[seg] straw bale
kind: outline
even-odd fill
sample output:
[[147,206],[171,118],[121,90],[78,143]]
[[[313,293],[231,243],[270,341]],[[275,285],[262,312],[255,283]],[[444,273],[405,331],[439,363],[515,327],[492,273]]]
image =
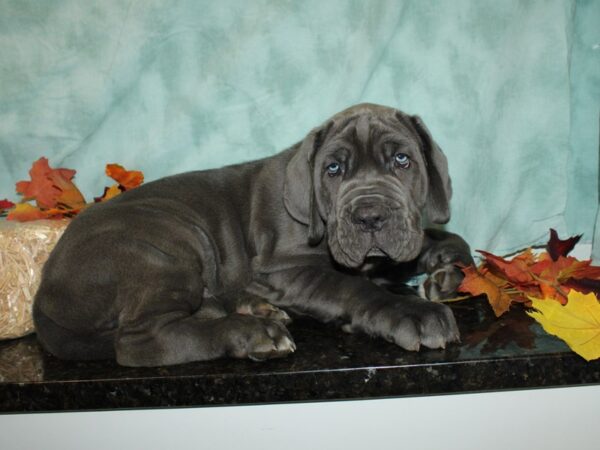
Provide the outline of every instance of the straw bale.
[[32,316],[32,308],[33,298],[39,285],[42,268],[51,251],[69,223],[68,219],[62,220],[43,220],[28,222],[12,222],[0,219],[0,339],[7,339],[21,337],[34,331]]

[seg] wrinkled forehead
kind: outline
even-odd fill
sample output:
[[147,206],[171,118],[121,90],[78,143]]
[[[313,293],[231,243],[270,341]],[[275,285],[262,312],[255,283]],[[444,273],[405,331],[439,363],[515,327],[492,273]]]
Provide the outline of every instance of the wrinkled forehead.
[[369,148],[376,143],[388,140],[395,141],[401,143],[419,145],[419,140],[418,135],[409,120],[404,115],[393,110],[380,111],[374,112],[367,110],[352,114],[346,114],[342,113],[332,118],[331,126],[323,139],[326,141],[344,141],[345,143],[358,144],[364,148]]

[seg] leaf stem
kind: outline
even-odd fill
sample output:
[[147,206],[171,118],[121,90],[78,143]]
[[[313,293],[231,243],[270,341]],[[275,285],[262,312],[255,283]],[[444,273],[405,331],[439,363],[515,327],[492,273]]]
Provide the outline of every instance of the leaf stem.
[[561,289],[560,285],[546,280],[542,278],[531,272],[530,271],[531,276],[537,281],[546,285],[548,285],[554,289],[561,295],[566,298],[568,298],[568,295]]
[[475,296],[470,295],[467,295],[463,296],[459,296],[447,299],[439,300],[435,301],[438,303],[449,303],[461,301],[471,298],[474,298]]

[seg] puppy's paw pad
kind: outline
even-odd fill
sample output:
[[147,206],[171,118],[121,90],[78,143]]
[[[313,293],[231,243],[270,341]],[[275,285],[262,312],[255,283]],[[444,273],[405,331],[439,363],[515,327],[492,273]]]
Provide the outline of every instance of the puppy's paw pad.
[[449,298],[455,295],[457,289],[461,283],[464,277],[464,275],[460,268],[452,264],[448,264],[443,266],[428,276],[418,290],[421,297],[434,301],[438,301]]

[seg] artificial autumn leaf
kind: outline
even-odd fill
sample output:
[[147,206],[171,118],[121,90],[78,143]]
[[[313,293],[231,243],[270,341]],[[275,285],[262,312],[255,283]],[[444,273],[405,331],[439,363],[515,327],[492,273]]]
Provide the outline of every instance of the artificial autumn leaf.
[[3,200],[0,200],[0,214],[4,212],[4,210],[6,210],[14,207],[16,205],[6,199]]
[[590,260],[581,261],[568,255],[579,239],[578,236],[562,242],[552,229],[546,252],[536,255],[529,249],[509,260],[481,250],[484,260],[477,268],[473,266],[462,268],[465,277],[457,290],[475,295],[485,294],[497,317],[506,313],[513,302],[527,302],[538,310],[528,314],[543,325],[546,331],[563,339],[576,352],[588,360],[600,358],[600,305],[597,300],[600,293],[600,267],[593,266]]
[[533,307],[536,311],[526,313],[539,322],[547,333],[554,335],[564,340],[571,349],[588,361],[600,358],[600,304],[595,294],[583,294],[572,289],[568,295],[568,303],[563,306],[556,302],[530,297]]
[[470,266],[462,269],[465,275],[465,277],[457,290],[461,292],[466,292],[474,296],[485,294],[496,316],[498,317],[505,313],[509,308],[512,301],[511,297],[506,290],[508,283],[500,278],[496,276],[486,269],[479,270],[473,266]]
[[567,294],[570,289],[563,289],[557,284],[549,282],[540,282],[539,287],[539,294],[533,294],[540,297],[554,300],[558,302],[563,305],[567,303]]
[[144,181],[143,173],[139,171],[129,171],[117,164],[107,164],[105,173],[119,183],[111,186],[112,187],[106,187],[102,196],[93,198],[95,202],[103,202],[109,200],[127,190],[132,189],[140,185]]
[[28,203],[18,203],[15,207],[7,216],[7,220],[14,220],[24,222],[26,221],[39,220],[48,218],[44,212],[38,208]]
[[579,241],[583,235],[574,236],[565,240],[560,240],[557,233],[555,229],[550,229],[550,238],[546,246],[546,249],[551,258],[555,261],[561,256],[567,256]]
[[100,197],[96,197],[94,198],[94,202],[98,203],[99,202],[103,202],[109,200],[114,197],[120,194],[123,192],[119,185],[116,184],[110,187],[106,187],[102,196]]
[[551,298],[558,301],[563,304],[566,304],[567,300],[568,287],[561,286],[565,281],[573,277],[573,274],[589,265],[589,261],[580,261],[575,258],[560,255],[554,261],[546,251],[538,257],[538,261],[532,265],[529,269],[533,277],[537,280],[543,298]]
[[53,185],[52,181],[45,176],[51,171],[47,159],[43,157],[34,162],[29,172],[30,177],[32,181],[20,181],[16,183],[16,192],[22,195],[25,201],[35,199],[39,206],[46,207],[52,207],[56,204],[56,200],[60,194],[59,189]]
[[496,275],[504,278],[515,284],[527,285],[533,283],[536,281],[529,269],[532,262],[536,261],[530,249],[527,249],[525,252],[515,257],[509,262],[504,259],[487,252],[479,250],[478,252],[484,256],[491,269]]
[[543,253],[538,257],[538,261],[532,265],[531,270],[535,275],[548,278],[553,278],[557,280],[565,280],[569,278],[596,278],[600,277],[600,267],[591,265],[591,260],[579,260],[576,258],[568,256],[560,256],[554,261],[548,253]]
[[81,209],[72,209],[58,208],[42,209],[27,203],[19,203],[11,210],[7,216],[7,220],[12,220],[22,222],[46,219],[61,219],[69,217],[72,217],[81,211]]
[[[76,171],[69,169],[52,169],[49,165],[47,158],[43,157],[33,163],[30,173],[31,181],[21,181],[16,184],[17,192],[23,195],[23,201],[7,215],[7,220],[27,221],[43,219],[56,219],[68,217],[73,217],[88,206],[83,196],[72,181]],[[118,164],[107,164],[105,173],[120,183],[105,189],[102,197],[93,199],[96,202],[105,201],[118,195],[125,190],[134,188],[143,182],[143,173],[138,171],[128,171]],[[0,213],[4,212],[5,206],[13,208],[14,204],[5,200],[0,203]],[[25,203],[30,200],[35,200],[38,207]]]
[[479,251],[485,258],[478,268],[464,269],[465,277],[458,290],[473,295],[486,295],[496,315],[500,316],[507,311],[512,302],[528,302],[527,297],[541,298],[554,300],[566,305],[570,289],[575,289],[586,293],[593,292],[600,295],[600,267],[591,265],[591,260],[582,261],[567,255],[579,239],[576,237],[563,241],[558,238],[554,230],[546,247],[556,253],[554,258],[547,251],[535,256],[531,249],[527,249],[510,260],[505,259],[484,251]]
[[65,169],[54,169],[50,168],[47,158],[42,157],[33,163],[32,167],[29,172],[32,181],[21,181],[16,183],[16,192],[24,196],[23,200],[35,200],[37,205],[41,208],[54,208],[58,206],[62,206],[69,209],[82,208],[85,204],[85,200],[80,192],[71,180],[75,174],[75,170]]
[[[590,265],[592,260],[585,260],[581,261],[573,257],[559,255],[556,260],[553,260],[548,253],[544,253],[539,256],[539,261],[531,267],[531,271],[538,280],[544,297],[551,297],[559,301],[564,304],[567,300],[566,294],[572,288],[585,292],[590,292],[584,288],[596,286],[596,290],[591,291],[600,293],[600,288],[597,280],[600,280],[600,267]],[[576,286],[580,286],[579,290]]]
[[50,175],[50,177],[56,186],[60,189],[61,193],[57,200],[56,206],[71,210],[78,210],[84,208],[86,204],[86,202],[83,196],[77,187],[70,181],[55,172]]
[[142,171],[128,171],[123,167],[117,164],[107,164],[106,169],[106,175],[112,178],[119,183],[123,190],[128,190],[137,187],[144,182],[144,177]]
[[570,278],[563,283],[565,287],[570,289],[574,289],[585,294],[592,293],[596,294],[596,296],[600,296],[600,279],[590,279],[586,278],[584,279],[580,279]]
[[584,263],[579,265],[575,269],[571,271],[571,277],[577,279],[600,279],[600,266],[592,266],[592,260],[585,260],[580,262]]

